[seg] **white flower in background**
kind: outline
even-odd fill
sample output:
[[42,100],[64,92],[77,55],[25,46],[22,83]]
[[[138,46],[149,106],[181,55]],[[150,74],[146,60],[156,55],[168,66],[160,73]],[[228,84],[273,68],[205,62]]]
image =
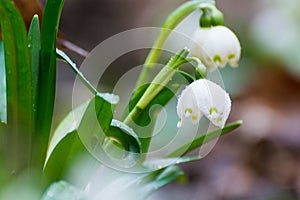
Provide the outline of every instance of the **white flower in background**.
[[200,79],[187,86],[182,92],[178,100],[177,113],[180,119],[178,123],[178,128],[182,126],[186,118],[190,118],[194,124],[197,124],[202,116],[205,115],[214,125],[218,127],[223,128],[228,117],[231,109],[231,101],[229,96],[227,92],[218,85],[206,79]]
[[201,28],[197,30],[194,34],[193,40],[196,44],[192,49],[192,55],[200,58],[203,63],[211,70],[215,70],[218,67],[224,67],[228,63],[233,67],[237,67],[240,57],[241,51],[241,47],[239,41],[237,37],[231,30],[224,26],[216,26],[208,28]]

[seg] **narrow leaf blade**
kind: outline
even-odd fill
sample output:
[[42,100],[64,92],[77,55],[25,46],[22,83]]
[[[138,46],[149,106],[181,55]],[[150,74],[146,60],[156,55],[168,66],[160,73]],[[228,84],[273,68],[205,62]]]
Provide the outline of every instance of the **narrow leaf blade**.
[[[47,164],[48,160],[52,154],[56,147],[62,140],[70,134],[75,132],[78,128],[81,121],[83,115],[87,107],[88,103],[89,102],[87,102],[78,107],[68,114],[62,121],[55,130],[51,139],[48,147],[46,159],[44,164],[44,168]],[[65,146],[66,150],[69,146]]]
[[44,164],[44,173],[47,177],[47,179],[56,180],[62,177],[66,169],[71,162],[72,159],[81,152],[85,152],[86,151],[76,131],[81,121],[83,115],[88,104],[89,103],[85,103],[80,106],[69,113],[59,125],[54,132],[49,144],[47,152],[46,160]]
[[26,159],[21,159],[21,155],[31,155],[30,148],[33,125],[32,79],[27,37],[25,25],[21,15],[18,10],[14,5],[12,1],[6,0],[0,0],[0,21],[2,32],[4,46],[6,82],[6,90],[7,126],[9,135],[8,136],[9,146],[6,147],[14,157],[12,165],[13,170],[17,173],[23,168],[27,166],[28,164]]
[[69,133],[64,137],[63,137],[55,147],[51,153],[51,154],[47,160],[47,162],[45,165],[44,170],[43,172],[49,182],[57,181],[58,180],[64,177],[65,174],[67,169],[69,169],[72,162],[74,160],[79,156],[82,156],[83,153],[87,153],[85,148],[82,143],[76,131],[74,131]]
[[176,157],[180,155],[185,154],[195,149],[212,140],[220,136],[220,135],[224,135],[234,130],[240,126],[242,125],[242,121],[237,121],[235,122],[227,125],[222,129],[218,129],[211,132],[202,134],[196,138],[191,142],[183,145],[173,152],[168,155],[167,157],[171,158],[172,157]]
[[0,15],[4,46],[5,57],[6,75],[7,106],[7,116],[8,124],[11,124],[13,126],[17,126],[21,124],[29,130],[24,132],[30,132],[30,128],[32,121],[32,93],[30,61],[28,49],[27,37],[25,25],[22,18],[20,14],[16,8],[11,1],[5,0],[0,1]]
[[176,180],[180,177],[184,176],[184,173],[179,167],[175,166],[171,166],[162,170],[160,173],[156,175],[154,179],[145,184],[143,184],[141,189],[139,191],[141,197],[143,197],[139,199],[145,199],[151,195],[153,193],[160,189],[164,186]]
[[[40,133],[42,138],[41,143],[41,155],[45,157],[47,143],[50,133],[52,121],[53,112],[54,108],[56,80],[56,39],[58,30],[58,26],[61,13],[64,2],[64,0],[48,0],[45,7],[42,25],[42,29],[41,52],[41,65],[39,79],[39,88],[38,95],[39,93],[37,112],[37,125],[36,130]],[[43,164],[43,158],[41,158]]]
[[28,40],[29,46],[28,44],[31,60],[32,81],[32,92],[33,104],[34,116],[34,120],[36,120],[36,116],[38,99],[39,74],[40,62],[40,53],[41,49],[40,32],[39,20],[38,15],[35,15],[32,19],[28,34]]

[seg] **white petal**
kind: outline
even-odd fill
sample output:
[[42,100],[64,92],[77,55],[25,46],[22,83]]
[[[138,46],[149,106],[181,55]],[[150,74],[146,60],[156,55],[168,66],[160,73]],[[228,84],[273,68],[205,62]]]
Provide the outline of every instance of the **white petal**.
[[178,100],[177,109],[177,113],[180,119],[177,126],[180,127],[181,127],[183,123],[185,118],[191,118],[193,123],[197,123],[200,119],[202,115],[202,114],[198,108],[197,103],[196,97],[193,92],[191,87],[187,86],[182,92]]
[[240,44],[238,39],[234,33],[231,30],[224,26],[217,26],[209,28],[201,28],[196,31],[194,35],[194,40],[197,45],[193,47],[191,52],[193,56],[199,57],[202,61],[209,69],[214,70],[218,67],[223,67],[229,62],[230,65],[235,66],[237,65],[240,58],[241,50]]
[[205,79],[201,79],[194,82],[185,88],[182,93],[178,100],[177,113],[180,119],[177,125],[179,127],[181,127],[183,123],[185,118],[190,117],[193,124],[197,124],[203,114],[216,126],[223,128],[229,115],[231,108],[231,101],[229,96],[226,91],[216,84],[211,81]]
[[198,108],[200,111],[202,113],[216,126],[223,128],[228,117],[231,109],[231,101],[229,96],[224,89],[223,89],[218,85],[210,81],[205,79],[195,81],[188,87],[192,88],[194,95],[195,95]]

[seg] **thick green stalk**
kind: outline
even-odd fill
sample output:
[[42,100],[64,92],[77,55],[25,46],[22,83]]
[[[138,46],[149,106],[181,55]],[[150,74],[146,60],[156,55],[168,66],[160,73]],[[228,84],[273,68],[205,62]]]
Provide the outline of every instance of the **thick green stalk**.
[[211,7],[211,5],[215,2],[212,0],[193,0],[195,1],[190,1],[184,4],[179,7],[173,12],[171,13],[163,25],[161,31],[152,48],[144,64],[144,66],[138,80],[137,84],[137,88],[138,88],[146,83],[148,79],[149,75],[149,74],[153,68],[153,66],[157,61],[161,52],[161,50],[166,40],[172,31],[173,30],[175,29],[178,24],[190,14],[197,9],[203,8],[206,7]]

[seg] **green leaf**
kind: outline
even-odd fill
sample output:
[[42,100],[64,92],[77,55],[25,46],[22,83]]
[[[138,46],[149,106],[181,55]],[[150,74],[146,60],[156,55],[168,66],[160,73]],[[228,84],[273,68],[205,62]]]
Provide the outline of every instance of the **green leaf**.
[[[49,145],[45,165],[45,174],[51,177],[61,177],[61,176],[73,157],[79,152],[83,152],[85,148],[96,158],[100,161],[111,163],[117,162],[124,167],[130,168],[137,164],[140,156],[140,143],[136,135],[133,130],[121,122],[112,119],[114,106],[118,101],[118,97],[110,94],[98,94],[89,102],[79,107],[70,113],[61,123],[55,131]],[[118,157],[110,151],[114,151],[117,147],[118,153],[125,152],[125,157]],[[110,141],[116,142],[121,145],[121,148],[114,144],[110,144]]]
[[[32,96],[33,104],[32,102],[33,118],[33,127],[36,127],[37,116],[38,96],[39,78],[40,58],[40,54],[41,48],[39,20],[37,15],[35,15],[32,19],[28,34],[28,45],[31,61],[32,83]],[[42,158],[41,151],[40,150],[44,148],[43,144],[39,144],[42,136],[38,131],[33,131],[32,139],[31,144],[31,149],[32,155],[30,159],[31,166],[35,164],[33,163],[38,163],[40,166],[42,162]]]
[[172,165],[176,165],[188,162],[190,162],[194,161],[199,160],[199,157],[197,156],[193,157],[184,157],[164,158],[158,159],[148,160],[144,162],[145,167],[146,167],[151,170],[159,170],[168,167]]
[[168,155],[167,157],[171,158],[172,157],[177,157],[187,153],[195,149],[212,140],[220,136],[228,133],[232,131],[242,125],[242,121],[237,121],[235,122],[227,125],[222,129],[218,129],[211,132],[202,134],[196,138],[191,142],[183,145],[173,152]]
[[18,131],[25,132],[20,130],[25,127],[27,127],[29,132],[32,121],[32,95],[31,75],[30,62],[26,32],[26,28],[21,15],[11,1],[7,0],[2,0],[0,3],[0,18],[3,37],[5,57],[6,73],[7,106],[7,122],[10,126],[14,126],[16,130],[17,127],[23,125],[23,127]]
[[83,191],[82,191],[68,183],[64,181],[60,181],[60,182],[53,183],[47,190],[44,195],[43,194],[42,200],[82,200],[86,199],[84,195]]
[[[157,115],[161,111],[162,107],[166,105],[174,96],[174,92],[165,86],[158,95],[149,103],[145,109],[138,111],[140,112],[137,118],[133,121],[136,123],[132,126],[135,131],[138,135],[142,144],[142,153],[146,153],[150,142],[149,138],[151,135],[154,129]],[[140,98],[144,93],[149,85],[149,84],[141,87],[135,94],[135,95],[130,102],[129,106],[129,110],[133,109]]]
[[[170,166],[168,167],[158,171],[160,173],[154,172],[152,172],[149,177],[143,179],[148,181],[146,182],[148,183],[141,182],[140,187],[141,185],[141,189],[138,190],[136,196],[142,197],[139,199],[145,199],[153,193],[155,192],[164,186],[168,184],[173,181],[174,181],[183,176],[184,176],[184,173],[179,167],[175,166]],[[150,177],[152,178],[150,180],[147,180]]]
[[[116,162],[121,168],[125,167],[130,168],[137,164],[140,154],[140,143],[136,135],[133,130],[126,125],[119,121],[113,119],[113,113],[115,105],[118,101],[118,97],[114,95],[110,94],[102,94],[98,93],[90,102],[84,114],[81,122],[78,129],[78,133],[83,143],[87,148],[92,155],[100,161],[106,164],[115,166]],[[117,157],[114,151],[117,151]],[[112,145],[114,148],[112,149]]]
[[2,122],[6,123],[7,121],[7,115],[6,98],[6,82],[5,65],[4,52],[3,43],[4,42],[0,41],[0,122]]
[[[79,77],[86,86],[90,89],[92,93],[96,94],[96,97],[90,102],[86,112],[85,112],[81,127],[77,130],[83,142],[87,141],[91,141],[95,138],[98,138],[94,142],[102,149],[101,153],[93,154],[93,149],[92,144],[88,142],[84,144],[92,153],[98,160],[103,160],[102,155],[107,154],[104,159],[109,159],[119,163],[127,167],[131,167],[136,164],[139,159],[140,155],[140,148],[141,144],[137,136],[133,130],[125,124],[117,120],[112,119],[113,115],[114,105],[120,100],[117,96],[110,94],[102,94],[97,92],[97,91],[89,82],[78,69],[76,65],[64,52],[57,49],[57,59],[64,61],[68,64]],[[102,130],[95,129],[86,131],[85,129],[89,129],[94,126],[98,127]],[[97,108],[95,110],[95,104]],[[93,120],[89,120],[90,117]],[[98,102],[100,105],[97,106]],[[95,115],[98,111],[99,113]]]
[[[55,179],[56,178],[61,177],[66,167],[71,161],[67,159],[74,156],[75,153],[82,152],[85,148],[82,143],[78,135],[77,131],[80,124],[83,116],[90,102],[86,102],[69,113],[64,119],[58,126],[54,132],[49,144],[44,165],[44,173],[50,177]],[[77,68],[75,63],[62,51],[56,49],[56,58],[65,62],[71,66],[76,73],[81,73]]]
[[31,62],[32,80],[32,94],[33,102],[34,118],[34,122],[36,119],[37,108],[38,100],[38,94],[39,78],[40,58],[41,44],[39,20],[38,15],[35,15],[32,19],[32,21],[29,29],[28,36],[29,50],[31,58]]
[[183,175],[181,169],[175,166],[168,167],[158,170],[152,172],[140,173],[125,173],[112,170],[114,169],[107,168],[103,169],[101,173],[96,177],[95,176],[95,181],[91,182],[90,187],[91,192],[90,196],[94,197],[96,199],[113,199],[132,200],[130,199],[138,200],[142,200],[147,199],[148,196],[170,182],[175,180]]
[[10,143],[7,147],[7,149],[13,157],[10,162],[12,169],[18,174],[28,163],[27,159],[22,159],[22,155],[30,155],[30,143],[33,126],[33,114],[32,83],[31,65],[29,54],[27,37],[25,25],[21,15],[11,0],[0,0],[0,21],[4,46],[5,62],[6,84],[6,107],[8,131],[9,135],[7,136]]
[[192,84],[191,83],[195,81],[195,78],[189,74],[183,71],[179,70],[178,69],[178,73],[184,77],[188,82],[188,83]]
[[109,130],[105,133],[106,137],[106,139],[108,139],[104,144],[104,149],[108,155],[112,155],[110,157],[111,160],[115,160],[118,164],[128,168],[132,167],[138,163],[141,154],[141,144],[135,132],[129,127],[123,123],[117,120],[113,119],[110,126]]
[[48,147],[46,159],[44,165],[44,173],[49,179],[56,180],[62,177],[63,174],[68,165],[75,156],[80,152],[86,151],[76,131],[81,121],[81,119],[88,104],[89,103],[85,103],[75,109],[67,115],[54,132]]
[[46,148],[51,129],[52,119],[53,114],[55,97],[56,79],[56,39],[58,30],[58,26],[61,13],[64,2],[63,0],[48,0],[45,7],[42,25],[41,44],[41,64],[39,80],[39,90],[38,92],[39,96],[38,100],[37,119],[37,130],[42,136],[41,146],[45,148],[41,150],[41,155],[44,155],[46,152]]
[[55,147],[51,153],[44,168],[44,175],[49,183],[50,182],[56,181],[64,177],[66,170],[69,169],[70,165],[74,159],[75,160],[77,156],[81,156],[84,153],[86,153],[86,150],[81,141],[76,131],[74,131],[69,133],[64,137],[63,137]]
[[48,147],[46,159],[44,165],[47,165],[47,162],[48,160],[55,148],[61,140],[69,134],[70,134],[77,130],[81,121],[83,115],[87,107],[88,103],[89,102],[87,102],[78,107],[68,114],[61,122],[55,130],[51,139]]
[[[104,140],[105,136],[105,132],[107,132],[110,127],[111,122],[113,117],[113,112],[115,105],[118,101],[118,97],[114,95],[110,94],[100,94],[100,93],[97,95],[90,101],[79,126],[78,129],[79,134],[84,143],[89,146],[93,146],[94,145],[90,142],[94,142],[90,139],[94,138],[97,139]],[[82,135],[79,133],[83,133]]]
[[[164,87],[160,93],[152,100],[144,110],[141,110],[141,113],[140,113],[138,118],[135,119],[135,123],[139,125],[140,126],[146,126],[150,124],[151,123],[152,117],[154,115],[148,115],[150,114],[150,109],[155,105],[165,106],[170,100],[175,95],[173,91],[166,87]],[[131,111],[144,93],[147,89],[150,84],[149,84],[142,86],[136,93],[136,94],[131,100],[129,104],[129,110]],[[156,107],[157,110],[151,112],[152,113],[157,113],[157,111],[161,110],[162,107]]]
[[57,57],[58,60],[61,60],[67,63],[72,69],[79,78],[83,83],[92,93],[96,95],[98,92],[90,83],[83,75],[79,70],[74,62],[62,51],[58,49],[56,49]]

